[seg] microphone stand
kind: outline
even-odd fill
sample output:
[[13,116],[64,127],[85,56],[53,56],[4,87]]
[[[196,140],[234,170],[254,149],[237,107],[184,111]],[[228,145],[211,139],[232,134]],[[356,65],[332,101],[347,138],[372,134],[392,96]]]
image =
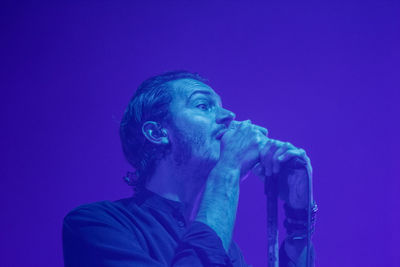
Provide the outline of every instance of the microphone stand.
[[267,227],[268,253],[267,257],[268,263],[268,267],[279,267],[279,255],[278,232],[278,182],[277,184],[278,178],[276,174],[272,174],[272,177],[265,178],[264,185],[264,191],[267,197]]
[[[285,178],[283,176],[288,176],[293,169],[304,169],[307,173],[306,166],[306,162],[303,160],[298,158],[294,158],[283,164],[280,173],[276,174],[273,173],[271,177],[265,177],[264,184],[264,192],[267,197],[267,230],[268,250],[267,257],[268,267],[279,267],[278,220],[278,209],[279,179]],[[308,193],[307,216],[307,232],[306,263],[307,267],[311,266],[310,248],[311,244],[311,235],[310,231],[311,223],[311,191],[312,193],[311,184],[311,177],[308,176],[307,183],[308,181]]]

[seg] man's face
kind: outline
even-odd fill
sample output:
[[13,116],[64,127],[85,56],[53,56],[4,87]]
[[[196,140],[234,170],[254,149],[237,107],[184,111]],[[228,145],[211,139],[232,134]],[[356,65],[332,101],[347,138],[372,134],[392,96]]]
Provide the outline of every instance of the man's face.
[[170,82],[173,99],[170,105],[171,120],[171,124],[168,129],[172,152],[175,162],[179,165],[186,164],[190,162],[198,165],[210,167],[215,165],[220,155],[220,137],[221,129],[227,128],[236,115],[222,107],[220,97],[216,94],[212,88],[199,81],[191,79],[181,79]]

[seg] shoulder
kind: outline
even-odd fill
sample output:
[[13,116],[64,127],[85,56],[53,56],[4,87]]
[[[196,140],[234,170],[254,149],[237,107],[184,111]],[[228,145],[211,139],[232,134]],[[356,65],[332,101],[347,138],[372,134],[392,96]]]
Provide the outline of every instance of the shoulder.
[[73,209],[63,218],[69,220],[78,217],[90,215],[98,215],[98,216],[110,214],[108,213],[113,212],[121,212],[126,208],[123,201],[125,200],[126,203],[126,199],[122,200],[114,201],[102,201],[86,204],[81,205]]
[[[115,201],[103,201],[79,206],[68,213],[64,219],[62,229],[62,238],[65,266],[120,266],[122,260],[131,260],[131,254],[135,251],[145,251],[145,241],[141,233],[137,228],[135,215],[130,205],[135,206],[130,199]],[[104,263],[109,261],[109,265]]]
[[84,228],[86,229],[91,226],[103,226],[101,227],[109,226],[111,227],[116,225],[128,227],[131,220],[132,213],[129,211],[129,207],[132,203],[131,198],[127,198],[116,201],[104,201],[96,202],[88,204],[81,205],[75,208],[68,213],[64,218],[64,228],[68,228],[77,230],[79,228]]

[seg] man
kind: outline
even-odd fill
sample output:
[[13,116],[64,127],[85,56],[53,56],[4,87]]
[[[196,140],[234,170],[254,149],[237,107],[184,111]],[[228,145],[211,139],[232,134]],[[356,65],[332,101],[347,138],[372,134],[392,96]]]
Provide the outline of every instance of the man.
[[298,214],[288,219],[286,225],[290,234],[281,247],[280,259],[282,266],[304,266],[306,243],[307,227],[303,227],[307,217],[301,216],[307,208],[307,176],[311,176],[311,163],[304,151],[295,147],[291,144],[269,139],[267,130],[248,121],[239,122],[234,120],[235,114],[223,108],[220,98],[210,86],[197,74],[182,71],[166,73],[149,79],[140,86],[126,109],[120,128],[120,133],[123,150],[127,159],[136,171],[134,177],[127,177],[130,184],[134,186],[135,192],[134,197],[112,202],[104,201],[79,207],[66,216],[63,227],[63,242],[65,266],[247,266],[237,245],[232,239],[238,201],[240,180],[252,170],[262,177],[269,177],[279,172],[283,163],[294,157],[300,158],[307,163],[308,175],[290,175],[284,182],[280,194],[286,205],[289,214]]

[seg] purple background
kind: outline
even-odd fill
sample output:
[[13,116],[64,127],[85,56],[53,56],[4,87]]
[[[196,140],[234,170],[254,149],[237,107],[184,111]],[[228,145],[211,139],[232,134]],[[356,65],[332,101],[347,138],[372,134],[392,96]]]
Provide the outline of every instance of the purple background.
[[[235,112],[239,120],[249,119],[270,129],[270,137],[290,142],[307,150],[313,165],[315,195],[319,208],[316,233],[313,238],[317,253],[317,266],[400,266],[399,246],[400,234],[399,204],[400,172],[399,147],[400,5],[396,0],[287,1],[275,0],[258,3],[250,1],[196,1],[167,1],[140,3],[109,1],[82,1],[72,4],[2,4],[1,11],[1,150],[0,186],[1,216],[0,257],[2,266],[62,266],[61,227],[63,218],[68,211],[80,204],[102,200],[113,200],[130,196],[132,191],[120,179],[130,168],[123,158],[118,135],[119,120],[133,92],[145,78],[168,70],[185,69],[198,72],[209,79],[213,88],[221,95],[224,105]],[[248,262],[256,266],[265,266],[266,249],[265,206],[261,180],[251,176],[242,186],[235,236]]]

